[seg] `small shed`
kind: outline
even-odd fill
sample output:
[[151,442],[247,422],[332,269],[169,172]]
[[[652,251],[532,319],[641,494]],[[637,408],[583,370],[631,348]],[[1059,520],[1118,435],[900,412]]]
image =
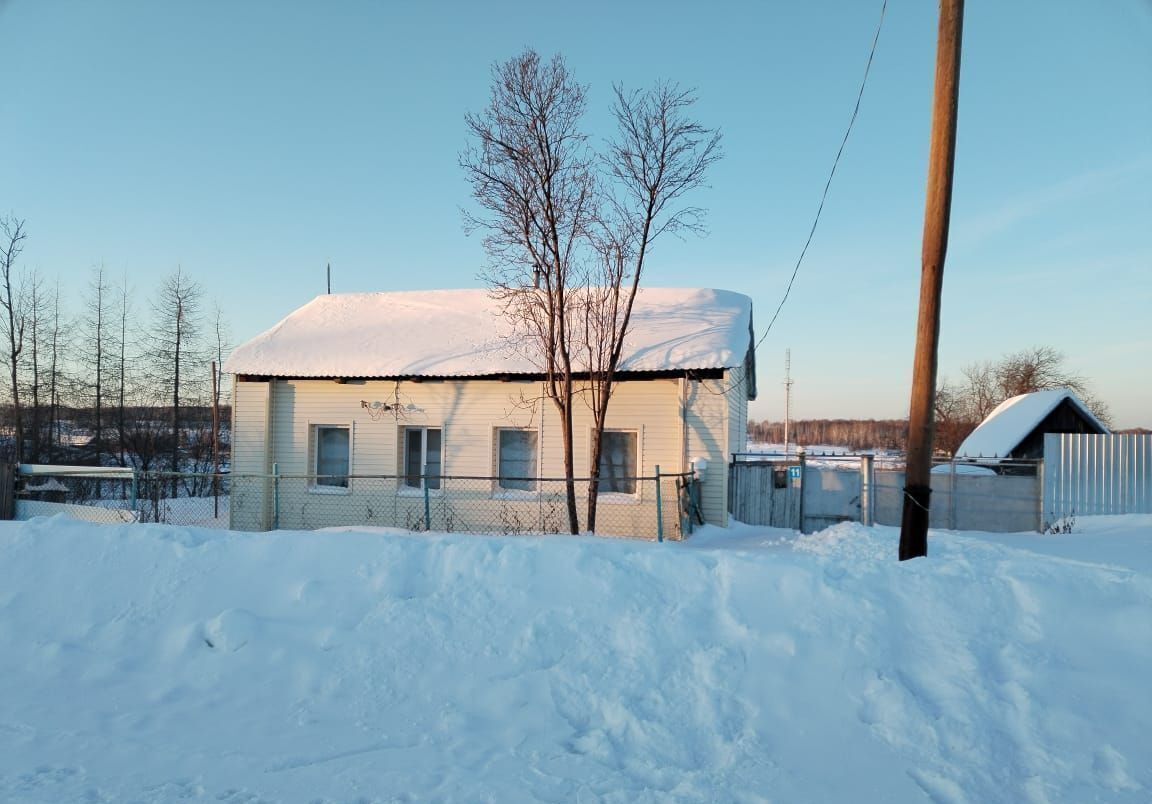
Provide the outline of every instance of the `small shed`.
[[1065,389],[1054,389],[1018,395],[1002,402],[988,416],[963,442],[955,454],[958,459],[974,461],[989,460],[1038,460],[1043,458],[1044,435],[1050,433],[1107,434],[1109,430],[1072,391]]

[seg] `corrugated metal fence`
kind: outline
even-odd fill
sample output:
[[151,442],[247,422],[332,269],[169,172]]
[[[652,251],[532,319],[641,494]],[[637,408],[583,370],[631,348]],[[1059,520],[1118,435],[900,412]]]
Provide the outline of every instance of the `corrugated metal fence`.
[[1048,518],[1078,515],[1152,513],[1152,435],[1125,435],[1047,434],[1045,438],[1043,510]]
[[[735,519],[745,523],[814,532],[844,521],[900,526],[905,480],[902,466],[885,457],[877,466],[874,456],[849,454],[815,455],[801,457],[737,453],[730,464],[729,507]],[[997,462],[997,471],[956,463],[938,465],[931,475],[930,527],[995,532],[1043,531],[1047,525],[1040,509],[1041,494],[1038,462],[1033,461]]]

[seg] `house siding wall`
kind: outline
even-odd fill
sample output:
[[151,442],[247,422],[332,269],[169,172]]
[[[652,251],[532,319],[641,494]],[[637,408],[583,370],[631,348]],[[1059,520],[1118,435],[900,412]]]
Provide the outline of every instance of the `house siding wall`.
[[231,461],[230,528],[238,530],[262,530],[269,527],[269,486],[265,478],[270,470],[268,459],[270,382],[236,382],[233,396]]
[[728,421],[729,427],[727,453],[724,457],[725,464],[730,458],[732,453],[747,451],[748,415],[748,406],[747,371],[742,367],[732,368],[729,374],[728,411]]
[[726,372],[724,378],[713,380],[688,380],[686,393],[687,459],[704,458],[709,462],[701,487],[701,507],[705,521],[722,526],[727,525],[727,476],[726,467],[730,418],[728,389],[731,383],[731,372]]
[[[328,380],[283,380],[270,383],[237,383],[236,421],[241,426],[240,464],[253,470],[276,463],[279,470],[279,527],[315,527],[325,525],[379,523],[415,526],[423,514],[423,495],[398,494],[394,481],[364,479],[371,475],[396,476],[400,471],[401,428],[406,426],[439,427],[443,433],[443,475],[485,477],[496,474],[495,430],[502,427],[529,428],[538,431],[540,476],[563,478],[563,451],[557,411],[539,383],[480,380],[429,382],[366,381],[341,384]],[[707,521],[723,525],[726,520],[726,458],[731,421],[726,379],[701,382],[688,381],[688,406],[681,411],[681,379],[657,379],[619,383],[610,404],[607,428],[636,431],[639,474],[652,477],[658,464],[664,474],[686,471],[688,457],[707,457],[712,466],[703,486],[702,505]],[[311,489],[307,476],[313,473],[312,433],[314,425],[343,425],[351,428],[351,489],[347,492]],[[654,522],[654,488],[644,483],[637,500],[601,501],[598,531],[604,522],[634,519]],[[588,476],[593,416],[579,397],[574,408],[574,475]],[[260,394],[243,386],[263,386],[273,412],[270,421],[262,426],[255,413]],[[468,528],[468,506],[454,506],[455,529]],[[272,447],[260,463],[260,437],[243,432],[255,426]],[[674,521],[675,502],[666,485],[664,505]],[[477,489],[477,507],[491,497],[491,489]],[[585,491],[582,484],[577,497],[582,510]]]

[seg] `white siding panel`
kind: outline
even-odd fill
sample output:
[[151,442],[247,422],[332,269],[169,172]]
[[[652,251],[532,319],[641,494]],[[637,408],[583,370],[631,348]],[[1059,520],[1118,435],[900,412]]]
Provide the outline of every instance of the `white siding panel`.
[[270,383],[239,381],[235,383],[232,412],[232,446],[231,461],[230,528],[237,530],[263,530],[269,526],[270,486],[263,478],[270,469],[268,450]]
[[727,465],[729,424],[728,393],[730,379],[726,374],[725,378],[716,380],[688,381],[686,422],[687,426],[688,459],[703,458],[708,460],[709,466],[702,480],[701,493],[701,505],[706,522],[723,526],[727,524]]

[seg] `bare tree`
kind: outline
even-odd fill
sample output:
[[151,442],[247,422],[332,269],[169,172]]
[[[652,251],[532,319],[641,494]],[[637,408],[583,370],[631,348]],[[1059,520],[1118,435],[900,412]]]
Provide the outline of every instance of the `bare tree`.
[[1088,395],[1088,383],[1084,377],[1069,371],[1064,367],[1065,355],[1058,350],[1048,346],[1034,346],[1005,356],[996,364],[994,373],[998,394],[1004,399],[1030,392],[1059,388],[1067,388],[1082,396]]
[[936,449],[952,454],[969,434],[1002,402],[1015,396],[1032,392],[1065,388],[1073,391],[1096,417],[1106,424],[1111,421],[1107,405],[1092,393],[1091,386],[1086,378],[1065,368],[1065,354],[1050,346],[1034,346],[1002,356],[997,362],[985,361],[970,364],[962,369],[963,381],[954,386],[945,379],[938,385],[936,407],[937,430]]
[[574,366],[577,344],[573,330],[577,308],[572,289],[582,286],[580,248],[596,215],[594,166],[580,122],[585,109],[585,88],[574,81],[559,55],[546,64],[532,49],[494,68],[490,103],[481,114],[469,114],[465,120],[475,142],[460,157],[480,212],[466,215],[466,225],[486,231],[484,244],[490,260],[487,278],[512,323],[538,345],[545,392],[560,416],[569,529],[573,533],[580,531],[574,484],[573,432]]
[[96,464],[101,465],[106,446],[105,427],[105,413],[107,389],[112,359],[115,353],[110,342],[112,289],[108,283],[105,267],[102,263],[93,267],[89,283],[84,317],[82,323],[85,338],[84,365],[88,379],[86,383],[92,414],[92,442]]
[[131,308],[130,292],[126,271],[117,290],[118,302],[118,336],[116,345],[118,349],[116,379],[117,413],[117,438],[120,466],[127,466],[127,443],[125,434],[127,429],[126,410],[128,379],[128,324]]
[[0,323],[6,342],[6,357],[10,371],[10,389],[13,415],[13,461],[19,464],[23,459],[24,436],[20,395],[19,370],[19,360],[24,347],[24,333],[26,321],[23,296],[13,274],[26,237],[25,221],[9,216],[0,219],[0,295],[0,305],[5,315]]
[[225,374],[222,369],[225,356],[229,353],[232,347],[230,328],[218,303],[216,303],[213,312],[212,336],[216,371],[215,384],[215,392],[212,402],[218,407],[222,404],[222,400],[227,399],[224,389]]
[[27,337],[26,360],[27,393],[25,400],[30,398],[31,404],[27,433],[30,437],[26,439],[25,456],[30,463],[41,463],[43,456],[45,412],[41,394],[47,369],[41,357],[51,349],[51,316],[50,299],[45,293],[43,280],[37,272],[33,272],[24,279],[24,291],[27,299],[25,310]]
[[60,446],[60,391],[63,384],[62,379],[63,356],[67,337],[62,327],[60,307],[60,285],[57,279],[52,298],[50,337],[48,343],[49,360],[47,381],[48,385],[49,407],[47,440],[50,446],[50,452],[54,457]]
[[[202,323],[200,307],[203,293],[199,284],[191,281],[179,266],[161,285],[152,306],[153,323],[148,354],[153,385],[170,401],[171,436],[169,468],[173,473],[180,470],[180,451],[184,421],[182,405],[190,396],[197,397],[197,392],[203,385],[202,371],[203,351],[200,340]],[[172,478],[172,495],[176,496],[177,480]]]
[[539,349],[546,394],[560,414],[570,530],[579,528],[573,476],[573,403],[578,396],[589,406],[594,421],[587,506],[589,530],[594,530],[604,428],[641,277],[653,241],[664,232],[699,232],[702,210],[677,204],[684,194],[702,184],[708,167],[720,156],[718,134],[689,119],[688,111],[695,101],[693,93],[665,83],[645,92],[627,92],[616,86],[613,112],[619,131],[601,159],[594,159],[579,124],[585,109],[585,89],[573,80],[559,55],[546,64],[531,49],[494,69],[492,97],[485,113],[466,117],[476,144],[460,158],[482,212],[465,216],[469,226],[486,230],[485,246],[492,263],[486,277],[512,322]]
[[595,243],[600,270],[595,284],[586,290],[585,335],[590,380],[587,389],[593,420],[592,448],[588,494],[588,528],[595,531],[604,432],[608,410],[645,265],[652,244],[662,233],[701,233],[703,212],[699,207],[677,206],[683,195],[703,184],[708,169],[720,156],[720,133],[702,126],[687,116],[696,99],[693,93],[673,85],[660,84],[650,91],[628,93],[616,85],[613,113],[618,125],[617,139],[610,143],[604,162],[612,182]]

